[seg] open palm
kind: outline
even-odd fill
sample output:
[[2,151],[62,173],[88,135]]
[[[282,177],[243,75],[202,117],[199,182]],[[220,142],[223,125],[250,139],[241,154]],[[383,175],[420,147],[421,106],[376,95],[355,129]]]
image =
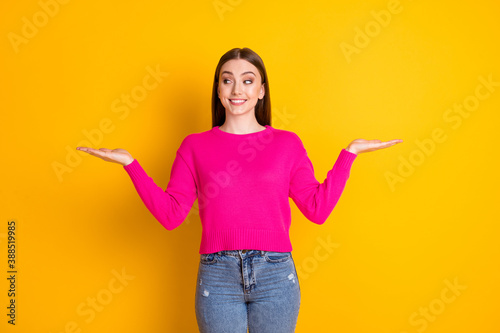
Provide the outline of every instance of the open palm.
[[395,144],[403,142],[403,140],[399,139],[392,140],[384,142],[380,140],[374,140],[356,139],[349,144],[347,150],[356,154],[360,154],[361,153],[374,151],[380,149],[387,148]]
[[127,150],[118,148],[113,150],[105,148],[96,149],[88,147],[77,147],[78,150],[86,152],[92,155],[100,158],[106,161],[120,164],[124,166],[129,164],[133,162],[134,158],[132,156]]

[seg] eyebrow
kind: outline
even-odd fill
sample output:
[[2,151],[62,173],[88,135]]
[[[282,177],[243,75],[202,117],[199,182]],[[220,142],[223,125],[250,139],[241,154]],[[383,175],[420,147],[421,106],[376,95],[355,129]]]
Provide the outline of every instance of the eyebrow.
[[[245,72],[241,74],[242,76],[246,74],[251,74],[255,76],[256,76],[253,72],[249,71]],[[223,71],[221,74],[221,75],[225,73],[227,73],[231,75],[233,75],[233,73],[229,71]]]

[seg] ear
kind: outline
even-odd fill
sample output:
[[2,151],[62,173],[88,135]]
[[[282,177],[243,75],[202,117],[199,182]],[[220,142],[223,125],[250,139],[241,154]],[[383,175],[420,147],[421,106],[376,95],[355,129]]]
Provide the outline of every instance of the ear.
[[260,92],[259,95],[259,99],[263,99],[263,98],[265,94],[265,84],[264,82],[261,86]]

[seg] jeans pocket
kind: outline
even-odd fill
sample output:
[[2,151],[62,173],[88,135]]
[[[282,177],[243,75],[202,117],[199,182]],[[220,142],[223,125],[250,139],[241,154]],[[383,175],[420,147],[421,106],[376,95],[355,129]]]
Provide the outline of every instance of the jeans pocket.
[[213,264],[217,262],[217,253],[209,253],[207,254],[200,254],[200,263],[207,265]]
[[291,252],[275,252],[267,251],[264,256],[265,260],[270,263],[275,263],[286,262],[290,260],[291,256]]

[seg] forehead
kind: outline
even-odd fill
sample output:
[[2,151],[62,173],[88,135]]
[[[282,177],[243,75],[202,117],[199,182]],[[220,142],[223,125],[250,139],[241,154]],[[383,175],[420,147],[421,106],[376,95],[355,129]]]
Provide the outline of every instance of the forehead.
[[252,64],[246,60],[242,59],[232,59],[223,64],[221,68],[220,73],[224,72],[225,71],[229,71],[233,73],[233,75],[238,76],[242,73],[249,71],[254,72],[257,77],[261,77],[260,76],[258,69]]

